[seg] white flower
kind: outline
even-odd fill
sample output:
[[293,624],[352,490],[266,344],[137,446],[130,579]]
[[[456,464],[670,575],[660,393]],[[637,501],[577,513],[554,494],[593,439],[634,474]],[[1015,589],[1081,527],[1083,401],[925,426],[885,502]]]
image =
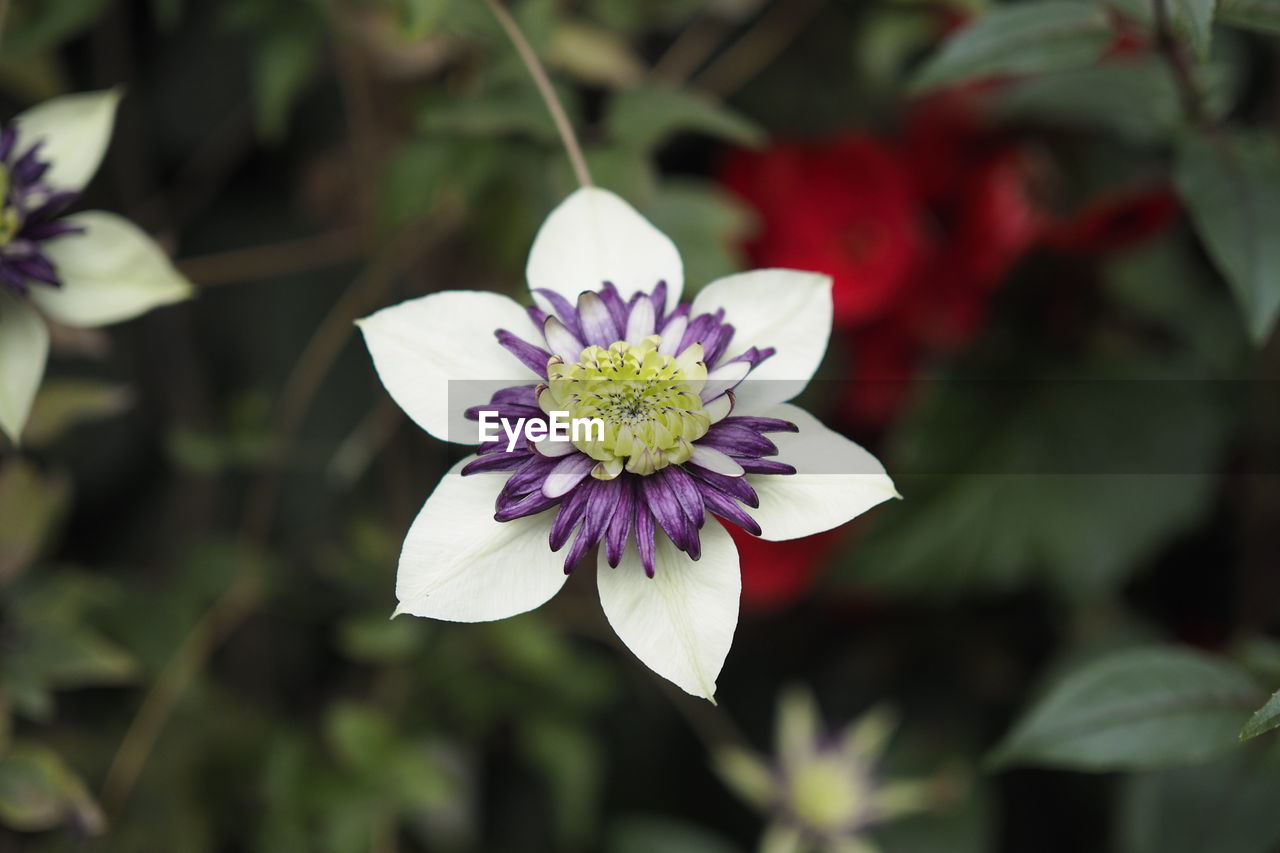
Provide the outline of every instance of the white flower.
[[44,318],[72,327],[94,327],[128,320],[155,307],[189,298],[193,289],[159,248],[140,229],[115,214],[93,210],[62,217],[62,210],[75,200],[96,171],[108,146],[119,96],[115,90],[56,97],[18,116],[0,132],[0,431],[17,444],[45,370],[50,338]]
[[522,441],[510,452],[505,435],[486,443],[446,474],[406,535],[397,582],[398,612],[460,622],[494,621],[534,609],[554,595],[581,556],[599,545],[597,582],[604,611],[617,634],[645,664],[689,693],[711,699],[737,623],[741,583],[737,550],[717,517],[771,540],[798,538],[830,529],[897,494],[892,483],[874,457],[787,401],[803,390],[824,356],[832,321],[831,284],[826,275],[775,269],[733,275],[707,285],[690,304],[682,304],[683,268],[674,244],[616,195],[601,189],[579,189],[551,213],[533,243],[526,274],[537,307],[527,308],[494,293],[446,290],[385,309],[359,322],[377,371],[390,394],[414,421],[441,440],[477,444],[477,408],[511,419],[543,420],[552,411],[604,420],[603,439]]
[[739,796],[774,819],[761,840],[760,853],[876,853],[880,849],[867,837],[870,828],[906,815],[926,811],[945,800],[953,787],[944,777],[923,781],[885,780],[878,767],[894,728],[890,715],[882,709],[871,710],[839,732],[824,731],[812,693],[796,687],[781,694],[778,704],[774,761],[737,747],[722,748],[715,757],[718,774]]

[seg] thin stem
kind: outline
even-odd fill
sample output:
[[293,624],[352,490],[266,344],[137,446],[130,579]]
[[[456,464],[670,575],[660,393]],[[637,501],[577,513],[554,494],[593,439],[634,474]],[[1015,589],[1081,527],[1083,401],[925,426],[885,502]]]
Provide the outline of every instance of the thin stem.
[[367,229],[357,226],[336,229],[319,234],[271,244],[229,250],[181,259],[177,263],[178,269],[199,286],[221,285],[295,274],[304,271],[331,266],[356,259],[365,249],[367,242]]
[[680,33],[650,70],[650,78],[672,86],[682,85],[694,72],[702,66],[716,49],[728,28],[727,23],[720,19],[704,16],[694,21]]
[[514,19],[499,0],[484,0],[507,35],[526,66],[551,116],[563,143],[579,183],[585,188],[594,185],[580,146],[573,129],[557,97],[546,71]]
[[823,5],[823,0],[776,0],[773,6],[745,33],[725,50],[708,68],[694,79],[695,86],[707,93],[723,98],[737,90],[771,62],[810,22]]
[[1157,45],[1172,73],[1184,105],[1187,116],[1195,126],[1207,129],[1212,123],[1205,104],[1205,97],[1197,80],[1193,64],[1174,31],[1171,22],[1166,0],[1155,0],[1153,6]]

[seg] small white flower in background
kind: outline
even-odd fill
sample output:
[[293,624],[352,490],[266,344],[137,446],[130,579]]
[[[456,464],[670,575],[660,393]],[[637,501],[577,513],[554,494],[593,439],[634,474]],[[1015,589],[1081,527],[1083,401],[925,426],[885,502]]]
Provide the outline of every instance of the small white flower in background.
[[495,293],[450,290],[379,311],[359,323],[381,380],[401,408],[426,431],[446,441],[477,444],[479,410],[545,422],[550,411],[605,421],[604,439],[523,441],[509,451],[505,434],[485,443],[443,477],[406,536],[397,578],[398,613],[463,622],[495,621],[533,609],[555,595],[580,558],[599,545],[597,581],[603,610],[620,638],[648,666],[689,693],[711,699],[736,626],[741,586],[737,551],[719,519],[771,540],[793,539],[831,529],[897,494],[879,461],[787,401],[804,389],[825,353],[832,320],[831,280],[824,275],[777,269],[736,274],[709,284],[689,303],[681,303],[684,270],[674,244],[617,195],[590,187],[576,191],[550,214],[533,243],[526,273],[536,307],[527,308]]
[[193,290],[155,243],[135,225],[110,212],[88,211],[62,216],[64,210],[74,202],[96,171],[108,147],[120,94],[114,90],[61,96],[42,103],[15,118],[0,131],[0,430],[17,444],[44,374],[50,342],[46,319],[71,327],[90,328],[128,320],[156,307],[189,298]]
[[874,709],[835,734],[824,730],[812,695],[804,689],[790,689],[779,698],[774,761],[738,748],[723,748],[715,757],[717,771],[726,784],[746,801],[773,818],[761,841],[760,853],[875,853],[879,848],[865,835],[872,826],[936,807],[949,794],[944,780],[933,782],[885,780],[876,770],[894,729],[890,714]]

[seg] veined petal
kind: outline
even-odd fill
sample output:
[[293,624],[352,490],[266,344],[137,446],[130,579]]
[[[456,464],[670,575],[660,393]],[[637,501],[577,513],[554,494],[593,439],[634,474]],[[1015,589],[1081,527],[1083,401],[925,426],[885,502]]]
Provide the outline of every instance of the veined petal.
[[57,270],[62,286],[33,288],[31,298],[44,313],[57,322],[73,327],[95,327],[129,320],[158,307],[188,299],[194,294],[194,287],[173,265],[169,258],[152,239],[134,224],[115,214],[102,211],[88,211],[65,217],[64,221],[84,229],[82,233],[67,234],[44,243],[45,252]]
[[542,339],[523,307],[501,294],[478,291],[445,291],[402,302],[357,321],[381,381],[397,404],[421,427],[441,440],[465,444],[478,444],[478,426],[464,417],[466,408],[488,404],[492,393],[504,387],[539,378],[496,340],[494,330],[502,328],[529,341]]
[[667,283],[667,311],[671,310],[678,304],[683,285],[683,266],[678,252],[671,240],[616,194],[599,188],[589,187],[577,190],[552,211],[537,234],[530,252],[526,273],[529,287],[534,290],[548,289],[559,293],[574,304],[581,292],[599,290],[606,281],[613,282],[625,302],[638,291],[650,292],[660,280]]
[[458,622],[478,622],[502,619],[534,609],[552,597],[566,581],[560,558],[545,546],[551,515],[544,513],[500,523],[494,520],[495,499],[508,477],[499,473],[482,473],[463,477],[459,472],[474,456],[457,463],[442,479],[411,526],[400,557],[396,588],[399,605],[395,612]]
[[117,88],[103,91],[80,93],[55,97],[25,111],[14,120],[18,131],[17,151],[22,152],[37,142],[43,142],[40,157],[51,165],[44,179],[57,191],[81,191],[97,170],[108,147],[121,94]]
[[44,373],[49,347],[49,332],[42,318],[27,303],[0,288],[0,429],[16,446],[19,440]]
[[727,319],[736,330],[722,361],[734,359],[752,346],[776,348],[776,353],[761,363],[736,390],[738,410],[752,413],[789,400],[801,392],[816,371],[825,353],[832,326],[833,309],[831,277],[814,273],[782,269],[762,269],[727,276],[711,283],[699,292],[693,301],[691,313],[695,316],[723,308]]
[[737,623],[741,585],[737,551],[730,536],[719,523],[709,523],[701,531],[702,557],[696,562],[677,549],[664,535],[657,536],[654,577],[647,578],[634,543],[629,543],[617,568],[610,568],[603,553],[598,560],[598,584],[603,610],[618,636],[646,666],[691,694],[713,700],[716,680],[728,652]]
[[778,433],[772,437],[779,450],[776,460],[794,466],[797,473],[789,475],[746,475],[759,497],[760,506],[751,513],[762,526],[762,538],[775,541],[799,538],[836,527],[890,498],[900,497],[881,463],[862,447],[826,427],[812,415],[796,406],[784,403],[762,414],[786,420],[798,426],[797,433]]

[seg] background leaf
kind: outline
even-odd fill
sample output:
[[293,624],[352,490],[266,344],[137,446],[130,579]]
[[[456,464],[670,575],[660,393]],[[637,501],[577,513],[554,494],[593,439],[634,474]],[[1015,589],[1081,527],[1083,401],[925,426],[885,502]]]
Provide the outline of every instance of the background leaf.
[[1280,313],[1280,243],[1273,239],[1274,223],[1280,220],[1280,148],[1273,138],[1240,134],[1195,133],[1186,135],[1179,147],[1176,173],[1177,187],[1208,250],[1235,293],[1244,314],[1250,334],[1258,344],[1268,337]]
[[994,765],[1030,764],[1088,770],[1151,769],[1203,761],[1231,750],[1248,709],[1257,701],[1258,687],[1246,674],[1229,663],[1189,651],[1170,648],[1149,648],[1122,652],[1093,660],[1049,687],[990,756]]
[[1043,73],[1087,66],[1098,59],[1113,34],[1104,12],[1093,4],[1048,0],[996,7],[972,21],[954,35],[925,63],[913,80],[913,88],[918,91],[983,77]]
[[1280,691],[1276,691],[1262,708],[1258,709],[1248,721],[1239,735],[1242,740],[1253,738],[1272,730],[1280,726]]

